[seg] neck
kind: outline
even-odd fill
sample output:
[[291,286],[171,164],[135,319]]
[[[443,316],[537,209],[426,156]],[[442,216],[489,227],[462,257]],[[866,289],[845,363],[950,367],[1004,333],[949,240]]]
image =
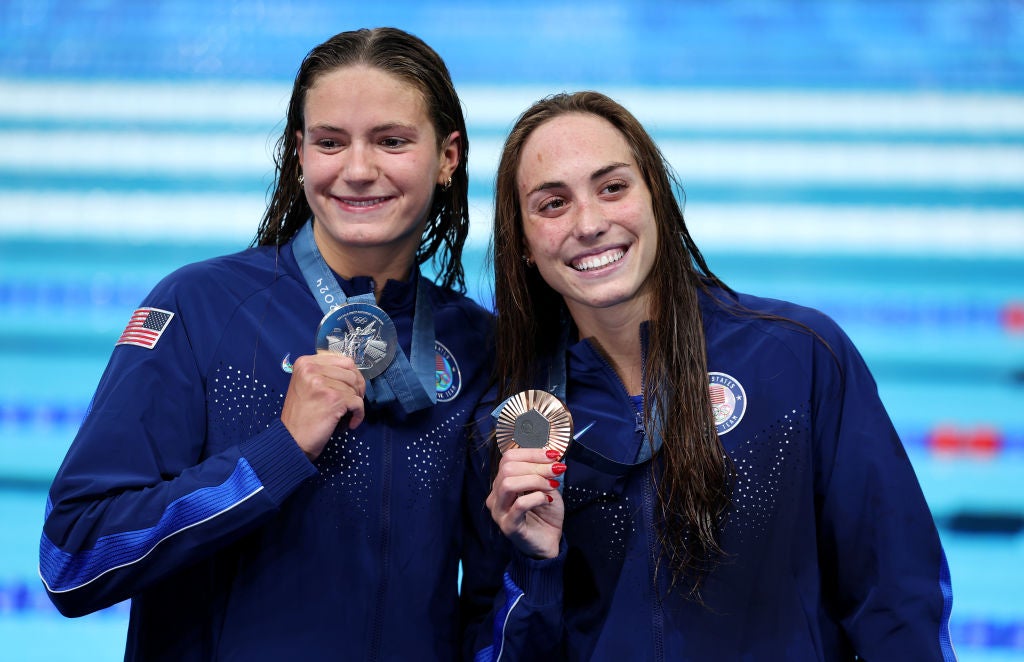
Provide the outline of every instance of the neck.
[[589,338],[598,345],[609,361],[630,395],[639,395],[642,391],[642,350],[639,329],[640,324],[647,319],[646,298],[639,298],[616,307],[605,309],[580,309],[568,303],[570,312],[582,338]]
[[375,298],[379,301],[381,291],[388,280],[402,281],[407,279],[413,266],[416,246],[381,246],[353,247],[340,245],[324,236],[319,224],[314,223],[314,237],[317,247],[328,266],[337,274],[347,280],[360,276],[370,277],[374,282]]

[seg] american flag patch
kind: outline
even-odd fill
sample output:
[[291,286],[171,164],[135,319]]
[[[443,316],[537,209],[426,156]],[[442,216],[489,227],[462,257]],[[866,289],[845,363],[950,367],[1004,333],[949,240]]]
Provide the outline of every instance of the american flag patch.
[[151,349],[155,346],[157,342],[173,317],[174,313],[159,309],[146,307],[137,309],[133,314],[128,324],[115,345],[129,344]]

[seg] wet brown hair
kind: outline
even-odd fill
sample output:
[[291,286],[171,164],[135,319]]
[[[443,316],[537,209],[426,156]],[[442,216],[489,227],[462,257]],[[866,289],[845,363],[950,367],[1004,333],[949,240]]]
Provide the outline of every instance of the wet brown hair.
[[381,27],[340,33],[312,49],[304,59],[296,75],[287,113],[286,123],[275,149],[275,181],[271,189],[271,198],[254,241],[254,245],[281,245],[293,237],[313,214],[298,178],[301,173],[297,152],[297,132],[304,132],[304,110],[307,93],[323,75],[344,67],[366,65],[396,76],[420,91],[437,137],[438,149],[452,132],[459,132],[459,161],[449,187],[436,186],[432,205],[416,256],[418,266],[433,259],[437,266],[438,280],[441,285],[465,292],[465,280],[462,262],[462,252],[468,233],[468,138],[461,103],[444,62],[437,53],[419,38],[396,28]]

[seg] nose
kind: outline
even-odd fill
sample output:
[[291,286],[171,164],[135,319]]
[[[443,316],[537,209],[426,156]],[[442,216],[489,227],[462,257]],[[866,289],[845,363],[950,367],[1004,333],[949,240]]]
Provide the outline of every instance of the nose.
[[343,152],[343,165],[341,173],[343,178],[348,182],[353,184],[370,182],[376,179],[378,171],[372,147],[359,142],[355,142]]
[[591,201],[585,201],[581,200],[577,205],[575,224],[575,234],[578,240],[584,240],[597,238],[604,234],[608,227],[609,223],[599,206]]

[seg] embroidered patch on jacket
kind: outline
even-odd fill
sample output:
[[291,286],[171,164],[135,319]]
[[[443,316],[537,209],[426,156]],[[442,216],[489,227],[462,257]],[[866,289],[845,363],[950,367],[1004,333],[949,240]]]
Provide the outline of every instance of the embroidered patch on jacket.
[[168,326],[175,313],[159,309],[146,307],[137,309],[133,314],[125,329],[114,346],[125,344],[136,345],[148,349],[153,349]]
[[435,341],[436,354],[435,359],[435,385],[438,402],[448,402],[453,400],[458,394],[461,388],[461,375],[459,367],[452,353],[440,342]]
[[745,412],[747,404],[745,390],[739,382],[729,375],[721,372],[710,372],[709,376],[710,382],[709,386],[711,402],[717,433],[723,435],[736,427],[740,422]]

